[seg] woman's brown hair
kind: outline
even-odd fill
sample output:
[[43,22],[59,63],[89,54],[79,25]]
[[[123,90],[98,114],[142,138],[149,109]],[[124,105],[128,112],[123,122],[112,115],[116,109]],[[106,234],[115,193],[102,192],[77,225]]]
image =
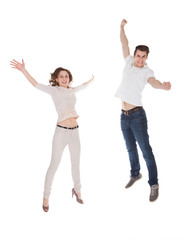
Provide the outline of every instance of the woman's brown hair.
[[58,78],[59,73],[62,71],[66,71],[68,73],[69,77],[69,83],[71,83],[73,79],[71,72],[67,69],[65,69],[61,67],[60,67],[56,69],[55,70],[52,74],[51,72],[51,79],[49,81],[52,87],[53,86],[59,86],[58,81],[57,83],[56,78]]

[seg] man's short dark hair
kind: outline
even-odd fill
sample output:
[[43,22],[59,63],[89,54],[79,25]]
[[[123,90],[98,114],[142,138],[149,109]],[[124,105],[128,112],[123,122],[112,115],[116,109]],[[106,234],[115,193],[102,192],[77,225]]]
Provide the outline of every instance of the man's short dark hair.
[[137,50],[144,51],[147,53],[147,57],[149,53],[149,49],[148,46],[144,45],[139,45],[137,46],[136,47],[134,52],[134,56],[136,54]]

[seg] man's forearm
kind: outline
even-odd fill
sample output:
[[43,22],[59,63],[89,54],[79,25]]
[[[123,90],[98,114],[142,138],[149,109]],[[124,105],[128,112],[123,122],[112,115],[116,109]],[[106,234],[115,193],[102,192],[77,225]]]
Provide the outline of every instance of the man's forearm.
[[163,89],[163,85],[160,81],[155,79],[156,80],[152,81],[151,86],[156,89]]
[[169,82],[165,82],[161,83],[160,81],[155,79],[155,78],[150,77],[148,80],[148,81],[153,88],[157,89],[170,90],[171,88],[171,83]]
[[120,39],[122,47],[123,55],[125,59],[130,53],[128,42],[128,40],[125,33],[124,28],[124,26],[121,26],[120,29]]
[[128,47],[128,40],[125,33],[124,26],[121,26],[120,29],[120,36],[121,44],[123,45],[127,45]]

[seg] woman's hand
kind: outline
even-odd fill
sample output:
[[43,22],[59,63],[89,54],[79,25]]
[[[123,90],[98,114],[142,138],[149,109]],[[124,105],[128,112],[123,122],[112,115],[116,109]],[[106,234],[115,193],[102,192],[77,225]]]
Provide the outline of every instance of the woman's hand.
[[36,86],[38,83],[28,72],[25,68],[25,64],[23,59],[22,58],[22,63],[20,63],[17,61],[13,59],[10,64],[12,67],[13,68],[18,70],[21,71],[28,80],[33,86]]
[[88,81],[93,81],[94,79],[94,75],[92,73],[92,78]]
[[20,63],[17,61],[13,59],[10,64],[12,67],[13,68],[18,70],[22,72],[25,68],[25,64],[23,59],[22,58],[22,63]]

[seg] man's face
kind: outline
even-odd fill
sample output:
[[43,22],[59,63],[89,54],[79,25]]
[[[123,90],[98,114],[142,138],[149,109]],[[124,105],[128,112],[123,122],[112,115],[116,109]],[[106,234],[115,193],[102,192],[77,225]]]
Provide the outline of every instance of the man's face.
[[137,67],[144,67],[144,66],[146,63],[146,61],[148,57],[146,51],[143,51],[137,50],[134,56],[134,66]]

